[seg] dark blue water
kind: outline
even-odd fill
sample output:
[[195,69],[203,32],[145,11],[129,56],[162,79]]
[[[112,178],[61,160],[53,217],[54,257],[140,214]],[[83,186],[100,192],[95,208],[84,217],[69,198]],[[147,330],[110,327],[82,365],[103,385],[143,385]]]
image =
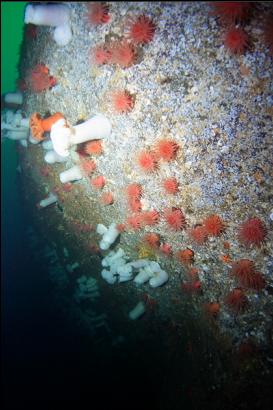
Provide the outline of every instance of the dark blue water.
[[[23,199],[18,192],[15,177],[9,179],[4,189],[1,224],[1,269],[2,347],[1,351],[2,369],[2,381],[1,410],[33,410],[49,410],[57,408],[92,409],[117,409],[199,410],[195,403],[200,401],[192,387],[198,386],[197,391],[203,404],[202,409],[229,410],[234,408],[234,399],[239,410],[261,409],[260,403],[266,402],[262,409],[268,408],[270,397],[266,397],[271,388],[264,387],[264,394],[257,393],[256,403],[251,398],[253,390],[247,387],[251,380],[246,380],[246,394],[240,390],[237,400],[235,394],[230,402],[224,391],[217,391],[217,403],[211,391],[210,376],[213,372],[204,361],[188,354],[185,348],[186,339],[182,340],[170,333],[175,340],[172,354],[166,350],[161,342],[167,336],[161,332],[157,319],[153,318],[155,335],[145,335],[140,344],[124,343],[120,349],[113,348],[110,341],[107,351],[103,353],[98,348],[97,340],[93,338],[60,308],[60,303],[56,303],[56,294],[49,275],[49,269],[44,260],[35,257],[31,248],[27,231],[32,222],[31,217],[22,205]],[[137,326],[139,322],[133,322],[131,327]],[[120,334],[123,331],[121,322]]]
[[[104,406],[110,401],[124,405],[129,404],[131,398],[127,396],[133,393],[133,385],[138,372],[136,364],[126,363],[113,352],[112,361],[104,361],[102,357],[97,357],[89,337],[73,328],[73,323],[68,323],[63,315],[58,310],[52,298],[51,286],[46,275],[46,268],[33,263],[33,258],[26,245],[24,218],[15,227],[13,215],[6,215],[8,226],[2,242],[3,302],[3,377],[5,400],[4,409],[49,409],[58,404],[62,406],[73,403],[76,409],[88,399],[91,405],[97,402]],[[138,381],[138,389],[142,383]],[[132,396],[134,403],[137,398]],[[144,373],[141,379],[145,379]]]
[[123,348],[128,350],[125,356],[114,349],[107,352],[107,358],[97,351],[93,340],[72,321],[67,319],[55,302],[47,268],[35,258],[29,245],[29,236],[25,233],[31,223],[30,216],[24,211],[23,200],[14,181],[9,181],[9,188],[5,189],[4,206],[2,210],[1,248],[2,296],[2,384],[1,409],[51,409],[56,407],[63,408],[67,406],[77,409],[85,408],[84,402],[91,408],[109,409],[109,405],[120,408],[130,408],[147,406],[151,409],[160,408],[157,397],[160,389],[156,381],[156,365],[149,362],[150,346],[147,346],[147,358],[143,347],[144,355],[141,363],[127,345]]

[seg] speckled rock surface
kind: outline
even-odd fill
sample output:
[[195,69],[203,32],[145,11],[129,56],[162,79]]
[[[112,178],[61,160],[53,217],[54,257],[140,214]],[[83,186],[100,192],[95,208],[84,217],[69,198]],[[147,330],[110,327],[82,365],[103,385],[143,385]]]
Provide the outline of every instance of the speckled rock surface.
[[[232,55],[223,45],[224,28],[210,12],[210,7],[207,3],[137,2],[109,2],[111,19],[109,23],[95,27],[88,22],[86,5],[82,3],[69,3],[73,36],[72,40],[66,47],[59,47],[52,39],[52,28],[38,27],[37,39],[29,40],[23,47],[21,66],[22,77],[38,63],[47,64],[58,85],[43,93],[35,94],[27,90],[24,94],[24,110],[27,116],[36,111],[43,115],[60,111],[71,125],[102,112],[112,123],[112,133],[103,143],[103,154],[95,158],[97,168],[93,175],[105,175],[106,184],[102,192],[111,191],[114,196],[114,205],[102,206],[100,200],[101,193],[93,189],[87,176],[72,185],[66,192],[59,180],[59,173],[80,161],[79,156],[73,151],[66,164],[46,165],[43,159],[44,151],[40,145],[29,145],[27,149],[20,147],[21,179],[28,205],[37,224],[45,223],[57,248],[66,247],[80,265],[80,273],[86,273],[95,263],[98,274],[97,278],[102,295],[106,292],[112,306],[118,304],[115,321],[122,321],[129,334],[131,324],[126,315],[139,300],[145,298],[149,312],[134,329],[138,337],[150,320],[167,323],[181,335],[180,324],[186,314],[198,324],[190,334],[196,336],[198,326],[206,341],[211,337],[210,352],[205,360],[210,361],[215,344],[222,346],[225,353],[235,352],[243,342],[251,340],[264,358],[259,362],[253,352],[251,359],[256,363],[247,371],[268,374],[272,365],[273,253],[272,229],[273,101],[272,57],[263,40],[263,21],[272,9],[269,3],[260,4],[245,29],[252,39],[252,47],[242,55]],[[99,273],[101,252],[97,248],[99,237],[94,230],[98,222],[108,226],[111,222],[124,223],[131,212],[126,201],[125,187],[131,183],[140,183],[143,189],[142,203],[145,210],[157,209],[161,217],[158,224],[135,231],[129,229],[121,234],[119,243],[130,259],[137,259],[145,232],[154,232],[160,235],[161,241],[171,245],[175,254],[178,250],[189,248],[194,251],[194,267],[198,269],[201,291],[191,294],[181,290],[181,283],[188,280],[188,266],[183,265],[174,257],[167,257],[154,250],[152,255],[169,274],[169,281],[159,289],[151,289],[148,284],[137,288],[132,282],[121,283],[111,287],[102,280]],[[89,62],[92,48],[107,41],[122,38],[127,20],[143,13],[153,19],[156,29],[153,41],[139,48],[137,62],[127,69],[114,65],[95,66]],[[247,289],[248,307],[244,312],[235,315],[225,302],[226,294],[239,285],[230,274],[232,262],[241,259],[253,260],[258,271],[264,275],[266,287],[258,292]],[[180,146],[175,160],[168,162],[159,161],[158,170],[150,174],[143,172],[136,163],[139,150],[152,149],[161,138],[170,138]],[[266,226],[267,236],[261,247],[246,247],[238,241],[238,226],[250,217],[260,218]],[[221,235],[211,238],[202,245],[198,245],[190,239],[189,230],[211,214],[218,214],[224,222],[225,228]],[[124,88],[135,97],[134,109],[126,114],[116,114],[111,107],[111,92]],[[186,217],[186,229],[176,232],[169,229],[163,216],[164,208],[179,207]],[[36,210],[36,204],[51,190],[57,191],[60,204],[44,210]],[[168,177],[175,177],[179,183],[179,191],[175,196],[165,195],[161,181]],[[219,302],[220,310],[216,318],[208,318],[204,313],[204,306],[209,302]],[[222,373],[219,367],[216,378]]]

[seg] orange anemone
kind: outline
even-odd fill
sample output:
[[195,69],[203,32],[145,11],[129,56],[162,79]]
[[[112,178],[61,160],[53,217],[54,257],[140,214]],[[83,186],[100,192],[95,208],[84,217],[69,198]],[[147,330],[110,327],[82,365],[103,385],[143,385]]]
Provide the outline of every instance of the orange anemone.
[[46,132],[51,130],[52,125],[60,119],[65,117],[59,112],[56,113],[47,118],[43,119],[39,113],[33,113],[30,118],[30,126],[32,137],[38,141],[41,141],[45,139],[44,134]]
[[179,250],[176,254],[176,256],[180,263],[185,264],[190,264],[193,262],[194,258],[194,251],[188,248],[187,249],[181,250]]
[[205,304],[204,303],[204,308],[206,313],[210,316],[214,318],[216,318],[218,316],[220,309],[220,304],[217,302],[210,302]]

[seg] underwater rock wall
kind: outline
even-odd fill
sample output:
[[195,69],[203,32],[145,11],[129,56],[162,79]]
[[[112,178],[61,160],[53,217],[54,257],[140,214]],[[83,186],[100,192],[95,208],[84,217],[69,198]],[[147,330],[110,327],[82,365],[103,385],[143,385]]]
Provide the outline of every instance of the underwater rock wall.
[[[224,39],[229,28],[211,12],[212,8],[207,3],[135,2],[111,2],[101,11],[103,20],[96,20],[95,12],[83,3],[66,3],[71,13],[72,40],[64,47],[53,41],[51,27],[38,26],[35,37],[26,37],[22,48],[21,75],[25,82],[23,109],[27,117],[38,111],[43,117],[60,111],[72,127],[99,113],[105,115],[112,124],[111,135],[92,148],[85,143],[72,148],[66,163],[45,164],[45,151],[40,144],[19,148],[22,184],[28,204],[35,218],[54,234],[57,229],[59,240],[75,256],[71,263],[79,262],[81,274],[88,274],[95,258],[98,270],[101,258],[109,252],[99,250],[100,236],[95,232],[98,223],[108,226],[113,222],[117,223],[121,232],[117,248],[122,248],[130,261],[145,258],[158,262],[169,275],[168,283],[154,290],[147,284],[138,287],[131,281],[111,286],[99,276],[99,285],[124,308],[114,311],[119,319],[127,321],[129,312],[142,299],[148,311],[153,310],[156,320],[170,321],[171,326],[179,326],[182,316],[191,315],[205,327],[212,325],[213,332],[228,339],[229,350],[249,341],[267,351],[272,341],[273,281],[272,256],[272,103],[272,58],[264,36],[264,25],[272,6],[261,2],[248,18],[239,22],[249,37],[240,49],[232,48]],[[39,63],[48,67],[50,79],[43,92],[34,92],[27,80]],[[58,174],[75,165],[80,167],[83,178],[75,182],[62,184]],[[58,196],[58,203],[44,210],[35,207],[51,191]],[[140,319],[145,322],[150,313]]]

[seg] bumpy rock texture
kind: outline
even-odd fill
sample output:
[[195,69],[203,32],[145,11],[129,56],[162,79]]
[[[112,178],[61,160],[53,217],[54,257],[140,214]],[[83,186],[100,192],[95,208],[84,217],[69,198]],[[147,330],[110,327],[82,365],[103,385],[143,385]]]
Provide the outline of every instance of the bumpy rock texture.
[[[107,181],[101,192],[91,186],[89,175],[70,186],[61,186],[58,173],[84,160],[74,151],[66,164],[46,165],[43,159],[44,152],[40,145],[30,145],[27,149],[20,147],[21,180],[28,207],[38,226],[42,224],[64,265],[69,263],[63,254],[63,245],[68,249],[72,264],[77,260],[80,266],[69,278],[70,288],[76,287],[76,279],[85,273],[96,277],[111,327],[122,324],[125,338],[145,338],[148,332],[157,334],[158,328],[171,357],[183,339],[186,355],[196,354],[194,361],[213,368],[207,387],[213,391],[230,382],[234,370],[239,373],[237,390],[246,378],[269,377],[272,358],[273,267],[272,216],[272,122],[273,110],[272,87],[272,58],[263,37],[263,24],[272,9],[271,4],[260,4],[244,27],[252,40],[251,47],[241,55],[233,55],[222,45],[225,28],[210,12],[210,5],[203,3],[118,2],[109,4],[110,22],[95,26],[88,21],[86,4],[70,3],[73,39],[66,47],[60,47],[52,40],[52,28],[38,27],[37,38],[25,41],[22,48],[21,77],[37,64],[44,63],[57,81],[57,86],[40,94],[24,91],[24,109],[27,116],[36,111],[43,115],[61,111],[71,125],[99,113],[105,114],[112,123],[112,135],[103,142],[103,154],[90,156],[97,162],[93,176],[103,175]],[[135,231],[128,228],[121,234],[119,244],[130,258],[147,257],[158,261],[169,274],[169,281],[162,288],[152,289],[147,284],[137,288],[131,281],[111,287],[100,278],[99,236],[95,232],[96,224],[124,223],[133,212],[129,209],[125,189],[131,183],[141,184],[143,191],[141,201],[143,210],[155,210],[160,214],[159,223]],[[136,62],[127,68],[109,64],[98,66],[89,61],[94,46],[122,40],[128,20],[143,14],[150,17],[157,26],[152,41],[137,48],[138,54]],[[236,313],[225,303],[227,294],[240,285],[230,274],[232,261],[251,259],[265,278],[266,286],[260,291],[244,289],[249,303],[244,311]],[[162,138],[174,140],[179,146],[176,157],[167,163],[159,159],[157,171],[146,173],[139,167],[137,160],[139,151],[153,149]],[[247,247],[238,240],[238,226],[250,217],[262,220],[268,233],[261,246]],[[219,215],[224,224],[223,232],[198,246],[188,232],[211,214]],[[134,97],[134,108],[126,114],[117,114],[112,107],[111,92],[126,90]],[[164,218],[164,209],[172,207],[181,209],[186,219],[185,229],[177,231],[171,229]],[[171,244],[174,256],[166,256],[157,249],[150,249],[142,240],[147,232],[159,233],[161,242]],[[240,361],[239,369],[226,369],[222,357],[231,352],[236,356],[244,344],[247,358]],[[148,311],[133,329],[127,313],[143,298]],[[35,204],[54,189],[59,196],[59,205],[37,211]],[[162,186],[163,180],[174,176],[179,184],[179,193],[167,195]],[[187,248],[194,251],[192,265],[180,263],[175,254]],[[113,205],[105,206],[101,203],[102,192],[112,192],[114,199]],[[220,310],[213,317],[206,315],[209,302],[219,303]],[[190,273],[199,275],[196,287],[187,286],[194,281]],[[170,380],[177,380],[179,365],[170,376]],[[87,314],[82,306],[80,315]],[[85,322],[90,328],[90,322],[85,316]],[[201,379],[202,369],[197,371]],[[231,390],[227,395],[232,400]]]

